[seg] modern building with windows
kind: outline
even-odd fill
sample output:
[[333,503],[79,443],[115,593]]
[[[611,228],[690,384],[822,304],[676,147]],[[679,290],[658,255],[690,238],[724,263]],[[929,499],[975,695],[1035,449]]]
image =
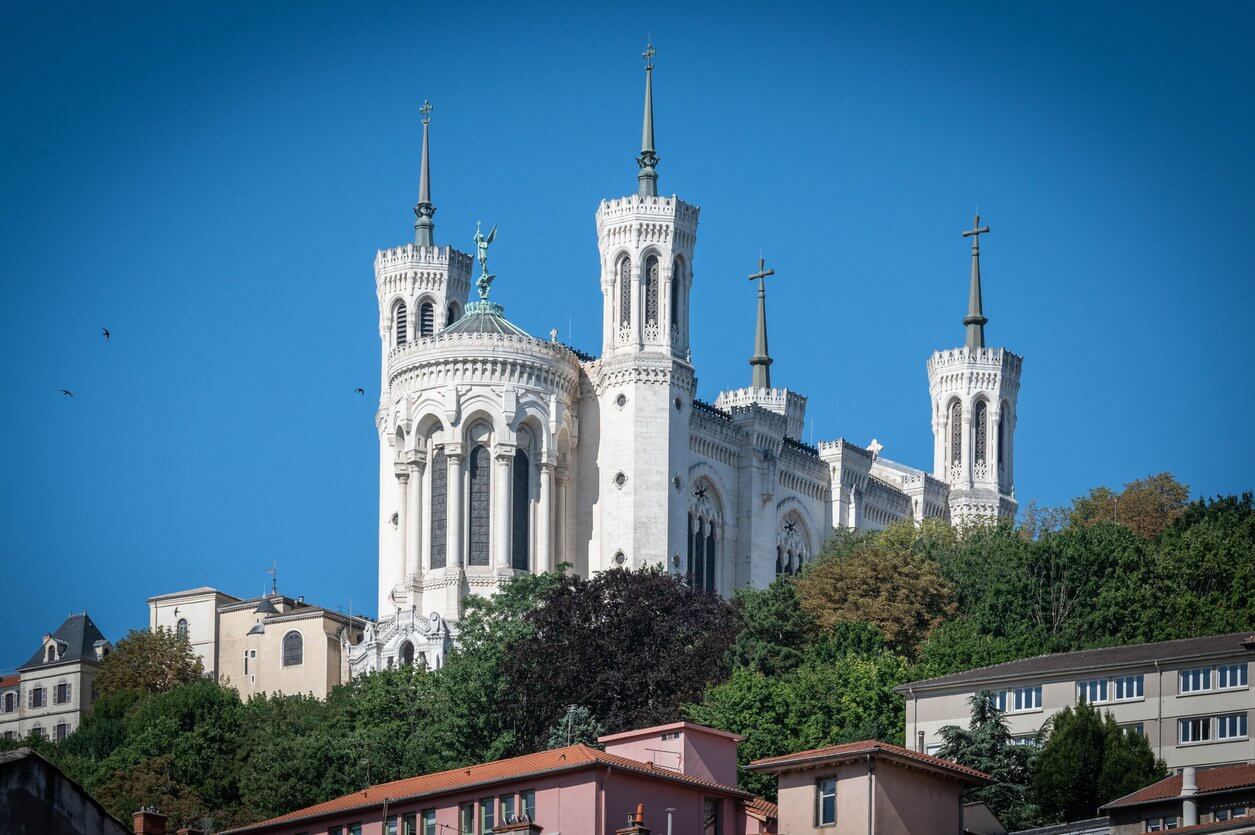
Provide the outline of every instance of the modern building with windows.
[[1255,705],[1249,685],[1250,665],[1255,656],[1255,634],[1230,634],[1040,656],[905,684],[896,689],[906,697],[905,738],[919,751],[935,753],[941,746],[940,728],[949,725],[968,726],[971,700],[978,692],[989,691],[1016,739],[1031,740],[1049,718],[1064,708],[1086,702],[1108,712],[1131,733],[1145,734],[1154,752],[1171,768],[1206,767],[1255,761],[1255,743],[1249,734],[1249,716]]
[[350,648],[360,640],[367,621],[276,593],[244,600],[209,587],[202,587],[153,597],[148,600],[150,629],[163,629],[184,634],[204,664],[206,674],[236,689],[244,700],[255,694],[310,694],[323,699],[334,686],[349,681],[348,657]]
[[[647,50],[643,126],[634,193],[600,201],[594,215],[599,264],[595,280],[602,302],[600,355],[585,354],[561,344],[547,321],[548,339],[535,337],[505,317],[504,306],[488,297],[495,278],[486,261],[497,232],[475,231],[478,278],[473,256],[436,241],[429,168],[429,107],[425,107],[414,243],[377,252],[374,263],[381,365],[381,397],[375,421],[379,444],[379,623],[351,660],[354,671],[375,669],[409,642],[431,662],[457,627],[465,595],[493,593],[512,576],[568,563],[582,576],[617,567],[660,566],[701,588],[729,596],[736,588],[764,585],[810,561],[833,528],[877,529],[899,520],[941,517],[961,521],[1015,516],[1014,439],[1022,357],[986,344],[980,273],[979,219],[972,230],[964,345],[932,353],[927,363],[935,457],[927,471],[891,461],[876,440],[863,447],[844,439],[804,443],[806,397],[773,381],[767,329],[765,263],[749,276],[758,285],[749,385],[724,389],[711,404],[698,399],[691,350],[695,317],[700,322],[696,256],[700,207],[660,192],[654,129],[652,48]],[[531,275],[505,279],[544,282]]]
[[87,614],[83,612],[69,616],[55,631],[44,636],[39,648],[15,674],[0,678],[0,738],[19,739],[30,735],[60,741],[75,730],[91,710],[96,698],[93,682],[100,665],[113,647]]
[[1255,832],[1255,765],[1245,764],[1207,769],[1185,768],[1179,773],[1109,803],[1102,809],[1109,815],[1111,835],[1138,835],[1145,832],[1203,829],[1208,832]]

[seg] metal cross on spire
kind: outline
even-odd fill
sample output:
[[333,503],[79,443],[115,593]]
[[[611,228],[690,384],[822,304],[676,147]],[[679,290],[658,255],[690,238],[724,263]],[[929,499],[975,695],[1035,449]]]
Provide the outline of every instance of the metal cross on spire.
[[272,594],[277,594],[277,562],[272,560],[272,567],[266,570],[266,573],[270,574],[272,579]]
[[642,54],[646,61],[645,68],[647,70],[653,70],[653,59],[657,52],[652,46],[652,43],[648,43],[646,48]]
[[983,309],[979,258],[980,254],[979,243],[979,236],[990,232],[989,226],[980,226],[980,215],[976,213],[973,228],[962,233],[963,237],[972,237],[972,263],[969,290],[969,299],[968,312],[963,321],[966,328],[965,346],[969,348],[984,348],[984,326],[988,321],[983,315]]
[[429,115],[434,109],[434,107],[429,100],[424,100],[423,104],[420,106],[419,111],[422,115],[422,122],[425,126],[430,123],[430,119]]
[[645,59],[646,82],[645,87],[641,150],[637,162],[640,169],[638,173],[638,194],[642,197],[657,197],[657,176],[656,168],[659,159],[654,146],[652,80],[653,58],[657,53],[650,42],[642,54]]
[[413,207],[416,218],[415,227],[415,244],[429,247],[434,245],[434,224],[433,217],[436,209],[431,200],[430,182],[429,136],[430,113],[435,109],[428,99],[419,108],[422,126],[422,144],[418,203]]
[[748,276],[749,280],[759,282],[758,293],[758,302],[754,354],[749,361],[752,368],[752,387],[756,389],[771,389],[770,368],[773,359],[769,356],[768,347],[765,296],[765,278],[775,274],[775,270],[766,268],[764,258],[760,256],[758,271]]

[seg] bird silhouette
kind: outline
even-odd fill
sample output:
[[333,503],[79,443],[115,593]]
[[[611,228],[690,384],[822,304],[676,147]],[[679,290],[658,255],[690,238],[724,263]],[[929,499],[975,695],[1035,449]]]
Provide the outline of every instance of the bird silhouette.
[[109,341],[111,333],[107,328],[102,327],[101,329],[105,342]]
[[355,389],[355,393],[358,395],[364,395],[364,388],[359,387]]
[[69,390],[64,388],[60,390],[62,394],[68,397],[73,398],[74,394]]

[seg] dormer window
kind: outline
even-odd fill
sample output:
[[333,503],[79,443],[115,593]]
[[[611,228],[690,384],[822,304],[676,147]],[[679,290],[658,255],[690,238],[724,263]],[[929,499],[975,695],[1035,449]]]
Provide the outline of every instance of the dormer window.
[[46,662],[51,662],[55,660],[56,654],[55,645],[51,644],[47,647],[46,654]]

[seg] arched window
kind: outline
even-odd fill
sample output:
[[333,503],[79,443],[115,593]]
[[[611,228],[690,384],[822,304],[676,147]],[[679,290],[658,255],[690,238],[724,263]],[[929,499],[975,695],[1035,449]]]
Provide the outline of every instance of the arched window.
[[513,466],[511,565],[516,570],[528,570],[530,562],[529,548],[530,544],[530,473],[529,458],[524,449],[520,448],[515,451]]
[[394,309],[393,315],[394,323],[394,339],[397,346],[404,345],[408,341],[407,324],[407,310],[404,302],[398,301]]
[[949,423],[950,445],[950,460],[952,467],[961,465],[962,447],[962,407],[960,402],[956,400],[951,405]]
[[400,651],[400,661],[403,666],[412,666],[414,659],[414,647],[411,642],[407,641],[402,644]]
[[55,646],[50,644],[47,648],[46,657],[46,662],[51,662],[55,660]]
[[631,305],[632,299],[631,276],[631,266],[629,258],[625,257],[619,262],[618,273],[619,295],[619,323],[621,328],[631,327]]
[[448,306],[445,321],[445,326],[447,327],[459,319],[458,308],[457,303],[452,303]]
[[974,440],[974,454],[975,462],[982,465],[987,462],[987,403],[983,400],[978,400],[975,405],[973,422]]
[[419,335],[422,337],[428,337],[434,335],[434,305],[429,301],[424,301],[420,307],[420,330]]
[[184,618],[180,618],[176,625],[176,634],[181,637],[186,638],[188,637],[188,621]]
[[469,483],[468,542],[468,566],[490,566],[489,542],[490,526],[490,453],[484,445],[475,445],[469,457]]
[[303,661],[303,642],[301,634],[296,631],[290,631],[284,635],[282,643],[282,666],[286,667],[289,666],[301,665]]
[[684,271],[684,264],[683,259],[677,256],[674,261],[670,285],[670,324],[674,327],[678,327],[680,314],[680,289],[683,281]]
[[713,521],[690,512],[689,517],[688,555],[688,575],[690,585],[695,589],[713,592],[716,588],[716,542]]
[[429,466],[431,473],[430,547],[430,568],[444,568],[446,564],[447,534],[447,488],[448,474],[446,457],[442,446],[435,446]]
[[645,260],[644,274],[643,278],[645,286],[645,324],[657,328],[659,321],[659,260],[655,255],[651,255]]

